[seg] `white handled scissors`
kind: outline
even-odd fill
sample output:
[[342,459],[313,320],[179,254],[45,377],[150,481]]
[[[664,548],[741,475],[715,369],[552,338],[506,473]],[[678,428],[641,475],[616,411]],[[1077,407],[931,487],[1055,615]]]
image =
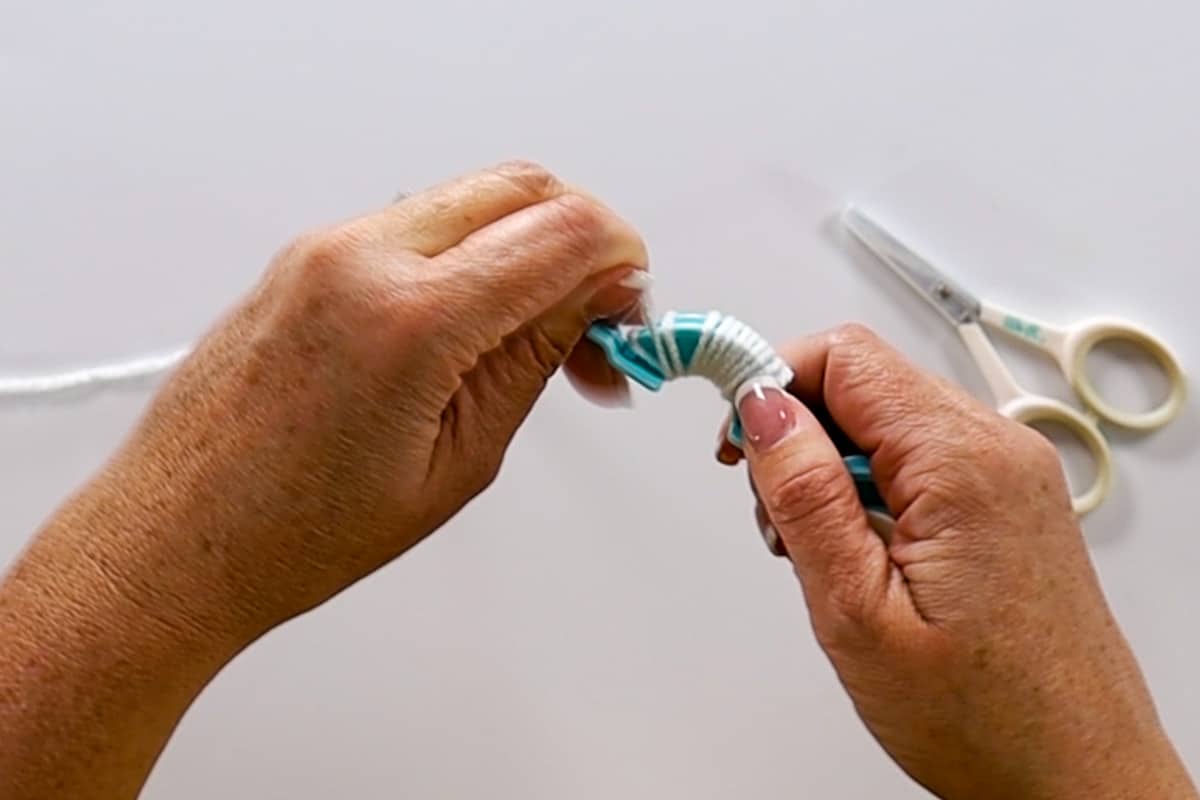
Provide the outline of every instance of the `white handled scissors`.
[[[1096,464],[1096,476],[1090,488],[1072,497],[1075,512],[1082,515],[1096,508],[1110,491],[1113,477],[1111,450],[1098,425],[1099,419],[1133,430],[1153,430],[1168,424],[1180,411],[1185,403],[1186,383],[1178,361],[1164,343],[1149,332],[1129,322],[1112,318],[1094,318],[1066,327],[1052,326],[985,302],[965,290],[904,245],[856,207],[851,207],[842,215],[845,226],[863,244],[938,310],[956,329],[983,374],[1001,414],[1023,423],[1048,422],[1065,426],[1086,445]],[[1113,407],[1098,394],[1086,371],[1086,356],[1100,342],[1114,340],[1126,341],[1144,351],[1159,363],[1169,382],[1169,394],[1162,404],[1148,412],[1132,412]],[[1015,380],[984,331],[985,327],[999,330],[1050,355],[1088,410],[1086,414],[1059,400],[1025,391]]]

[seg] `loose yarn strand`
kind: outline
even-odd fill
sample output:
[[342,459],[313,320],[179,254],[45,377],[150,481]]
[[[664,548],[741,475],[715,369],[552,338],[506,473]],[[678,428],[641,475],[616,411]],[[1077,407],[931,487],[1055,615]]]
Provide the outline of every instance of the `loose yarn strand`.
[[[733,317],[714,311],[705,316],[695,351],[685,365],[676,336],[677,312],[669,311],[645,326],[653,346],[653,360],[658,363],[667,381],[688,375],[704,377],[715,384],[727,400],[732,400],[739,387],[748,380],[761,376],[770,376],[786,386],[792,378],[791,370],[762,336],[749,326]],[[0,377],[0,400],[26,400],[136,382],[172,370],[191,352],[191,347],[183,347],[169,352],[45,375]],[[636,342],[636,328],[629,333],[631,342],[638,351],[645,352]]]
[[0,400],[24,400],[136,382],[168,371],[180,363],[191,351],[191,347],[183,347],[166,353],[139,357],[117,362],[96,365],[63,372],[40,375],[7,377],[0,377]]

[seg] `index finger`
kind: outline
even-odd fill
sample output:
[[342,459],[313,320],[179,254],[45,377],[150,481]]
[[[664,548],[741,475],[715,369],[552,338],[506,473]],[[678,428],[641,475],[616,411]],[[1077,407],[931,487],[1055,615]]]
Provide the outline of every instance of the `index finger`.
[[918,367],[867,328],[857,324],[849,324],[785,344],[778,348],[779,355],[793,368],[794,378],[788,389],[805,403],[826,408],[834,422],[861,448],[869,452],[877,451],[885,440],[931,418],[947,414],[956,417],[977,403],[962,391]]
[[[601,292],[628,279],[631,273],[645,271],[648,259],[645,244],[635,229],[611,210],[580,192],[572,191],[518,211],[470,235],[434,259],[428,285],[447,299],[446,310],[451,317],[467,314],[476,322],[481,346],[492,344],[535,317],[563,303],[573,308],[581,335],[590,316],[587,306],[602,299]],[[623,293],[625,300],[636,301],[637,293],[628,288]],[[611,306],[598,314],[614,312]],[[478,312],[483,308],[488,312],[481,318]]]
[[[794,371],[794,378],[788,389],[809,406],[827,409],[830,420],[862,451],[872,456],[872,471],[894,512],[900,512],[912,498],[903,487],[899,497],[889,491],[906,464],[954,464],[976,456],[978,446],[998,424],[1006,424],[997,413],[957,387],[925,371],[861,325],[850,324],[790,343],[777,350]],[[935,459],[925,460],[920,455],[934,455]]]
[[485,169],[466,174],[416,193],[405,195],[392,205],[372,215],[382,236],[397,246],[432,257],[458,244],[471,234],[525,208],[557,197],[569,191],[567,185],[542,166],[528,161],[510,161]]

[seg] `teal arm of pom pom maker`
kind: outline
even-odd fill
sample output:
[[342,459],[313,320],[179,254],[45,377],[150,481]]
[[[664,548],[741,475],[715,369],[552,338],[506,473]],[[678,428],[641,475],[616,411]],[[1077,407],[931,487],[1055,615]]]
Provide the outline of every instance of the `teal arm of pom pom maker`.
[[[657,391],[672,378],[687,373],[701,346],[708,341],[712,317],[702,314],[671,314],[669,318],[670,347],[665,356],[677,363],[664,365],[659,355],[664,349],[655,345],[655,332],[644,326],[625,331],[609,323],[594,323],[587,332],[586,337],[602,349],[609,363],[616,369],[649,390]],[[844,455],[844,462],[853,479],[861,501],[868,511],[877,515],[887,515],[886,506],[871,476],[869,459],[863,454]],[[739,417],[734,408],[727,438],[734,446],[743,447],[743,436]]]
[[610,365],[650,391],[658,391],[667,379],[657,364],[657,361],[636,349],[631,341],[623,335],[618,327],[605,323],[595,323],[589,327],[586,335],[588,339],[599,346],[603,351]]

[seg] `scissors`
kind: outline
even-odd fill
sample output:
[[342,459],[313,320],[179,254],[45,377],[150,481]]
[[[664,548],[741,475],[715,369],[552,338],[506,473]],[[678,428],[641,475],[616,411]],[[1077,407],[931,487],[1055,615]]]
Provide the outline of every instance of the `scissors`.
[[[1086,446],[1095,462],[1096,474],[1091,486],[1072,498],[1075,513],[1082,515],[1094,510],[1110,492],[1113,478],[1112,454],[1098,423],[1102,420],[1127,429],[1145,431],[1161,428],[1175,418],[1186,401],[1186,381],[1178,361],[1161,339],[1133,323],[1109,317],[1088,319],[1071,326],[1055,326],[1007,310],[972,295],[899,241],[857,207],[851,206],[843,213],[843,223],[853,236],[904,280],[954,326],[983,375],[1000,413],[1021,423],[1048,422],[1064,426]],[[1097,344],[1106,341],[1123,341],[1138,348],[1158,362],[1169,382],[1169,396],[1157,407],[1143,413],[1116,408],[1101,397],[1086,372],[1086,357]],[[1053,359],[1086,408],[1086,414],[1057,399],[1032,393],[1019,386],[987,335],[984,328],[994,329],[1036,348]]]

